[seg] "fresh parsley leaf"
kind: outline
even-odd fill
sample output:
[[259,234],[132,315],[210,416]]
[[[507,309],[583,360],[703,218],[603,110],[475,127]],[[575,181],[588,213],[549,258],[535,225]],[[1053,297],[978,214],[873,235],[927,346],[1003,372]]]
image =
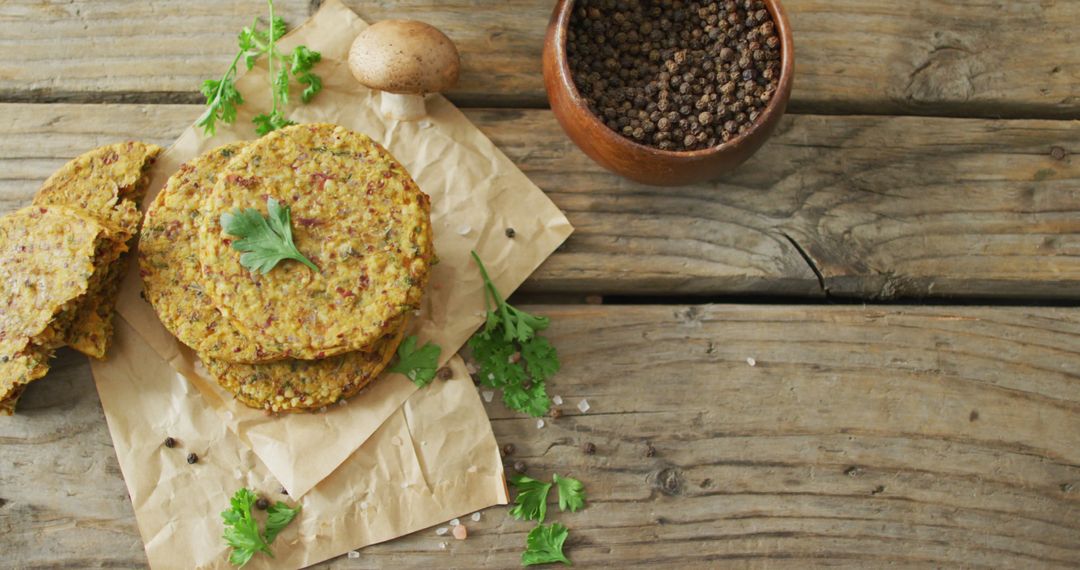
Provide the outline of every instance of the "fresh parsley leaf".
[[248,269],[266,274],[282,260],[289,259],[299,261],[315,271],[320,271],[309,259],[299,252],[293,241],[291,229],[291,216],[289,206],[282,206],[276,199],[268,198],[267,203],[268,216],[264,217],[258,210],[251,208],[226,213],[221,216],[220,223],[225,233],[240,238],[232,243],[232,248],[243,253],[240,258],[241,265]]
[[568,511],[575,512],[584,507],[585,501],[585,493],[583,485],[579,480],[568,477],[561,477],[557,474],[554,474],[553,479],[558,492],[559,507],[561,511]]
[[514,500],[515,504],[509,511],[512,516],[519,520],[535,520],[542,523],[546,515],[547,505],[547,496],[553,484],[539,481],[523,475],[517,475],[510,478],[510,483],[517,488],[518,493]]
[[269,112],[256,115],[252,120],[260,136],[295,123],[285,118],[284,108],[288,105],[290,94],[290,85],[292,78],[305,87],[301,94],[301,100],[307,104],[322,88],[322,79],[311,71],[314,65],[321,60],[321,54],[304,46],[298,46],[287,56],[278,49],[277,42],[287,31],[287,26],[283,18],[274,15],[274,4],[272,0],[268,0],[270,26],[262,25],[257,17],[251,25],[243,28],[237,37],[238,52],[230,66],[220,80],[205,80],[201,90],[206,98],[207,108],[196,123],[208,137],[216,133],[216,122],[233,123],[237,115],[236,107],[245,102],[234,84],[238,63],[242,58],[248,70],[252,69],[260,57],[267,56],[272,104]]
[[253,122],[256,126],[257,133],[261,136],[265,135],[275,130],[288,126],[296,124],[295,122],[287,119],[278,111],[274,111],[269,114],[261,114],[254,117]]
[[269,507],[267,511],[266,531],[260,532],[258,523],[254,518],[252,510],[258,498],[252,491],[242,487],[230,500],[230,508],[220,514],[226,527],[222,537],[232,549],[229,559],[230,563],[237,566],[243,566],[259,551],[273,557],[270,545],[276,537],[296,516],[300,512],[301,507],[292,508],[280,501]]
[[509,384],[502,387],[504,402],[509,408],[520,411],[534,417],[542,417],[550,408],[551,402],[548,396],[543,382],[535,382],[528,388],[518,385]]
[[212,136],[216,131],[216,124],[219,120],[230,125],[235,121],[237,113],[237,107],[244,102],[240,93],[236,88],[234,82],[237,61],[235,58],[232,64],[223,77],[219,80],[206,80],[201,87],[201,91],[205,98],[207,107],[204,112],[196,122],[196,126],[203,128],[205,135]]
[[276,537],[299,513],[301,508],[298,504],[296,508],[291,508],[283,502],[279,501],[267,508],[267,517],[264,538],[267,544],[273,543]]
[[238,35],[237,42],[240,54],[244,59],[248,71],[253,68],[256,61],[268,49],[269,45],[268,39],[266,33],[258,29],[258,18],[255,18],[251,26],[244,27]]
[[317,64],[321,59],[321,54],[308,48],[303,45],[295,47],[291,55],[291,63],[290,70],[292,74],[297,75],[310,71],[316,62]]
[[273,88],[277,97],[279,103],[283,106],[287,105],[289,100],[289,92],[290,88],[289,81],[289,73],[288,68],[283,66],[278,72],[273,84]]
[[397,363],[389,371],[405,374],[414,384],[421,388],[430,383],[437,373],[438,361],[441,351],[441,347],[429,342],[419,349],[415,348],[419,338],[414,335],[406,338],[399,346],[397,352],[399,358]]
[[551,377],[560,370],[560,365],[555,348],[544,337],[534,337],[521,345],[521,355],[525,361],[528,372],[535,382],[541,382]]
[[259,531],[259,527],[252,514],[252,509],[257,498],[253,492],[245,488],[237,491],[231,499],[229,509],[220,513],[226,527],[222,537],[232,549],[229,559],[231,564],[241,566],[247,563],[256,552],[264,552],[272,556],[268,543]]
[[488,387],[502,389],[504,402],[512,409],[536,417],[545,416],[551,405],[544,382],[559,371],[560,365],[555,347],[537,334],[551,324],[547,318],[530,314],[506,303],[489,277],[483,264],[475,250],[472,255],[480,270],[485,286],[485,305],[487,309],[487,318],[483,327],[467,342],[479,367],[480,382]]
[[527,549],[521,555],[522,566],[526,566],[559,562],[572,566],[572,562],[563,555],[563,546],[568,536],[568,528],[558,523],[554,523],[548,526],[539,525],[527,535]]
[[[271,28],[273,32],[273,38],[275,41],[283,36],[287,33],[287,24],[283,18],[279,17],[272,17],[272,24]],[[272,0],[270,3],[272,8]]]
[[320,77],[311,73],[304,73],[296,77],[299,83],[307,85],[301,94],[302,101],[306,104],[316,95],[322,90],[322,81]]

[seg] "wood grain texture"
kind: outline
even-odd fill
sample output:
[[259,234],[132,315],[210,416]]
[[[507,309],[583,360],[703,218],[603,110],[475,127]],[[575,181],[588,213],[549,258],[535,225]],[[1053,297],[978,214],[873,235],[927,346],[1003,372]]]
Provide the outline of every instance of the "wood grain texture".
[[[1080,116],[1080,38],[1075,23],[1080,20],[1080,3],[1069,0],[917,0],[785,0],[796,35],[796,78],[791,109],[797,112],[925,114],[992,117],[1073,118]],[[234,52],[235,35],[262,7],[252,0],[189,0],[185,2],[142,2],[127,0],[8,0],[0,5],[0,99],[8,101],[91,101],[198,102],[197,87],[204,78],[219,76]],[[546,103],[539,67],[544,30],[553,5],[550,0],[347,0],[348,5],[370,21],[396,17],[423,19],[443,29],[460,47],[464,57],[462,81],[451,97],[463,105],[542,106]],[[320,0],[277,0],[277,10],[293,23],[302,21]]]
[[[563,415],[543,428],[494,404],[488,407],[498,440],[517,447],[510,460],[524,461],[533,476],[570,475],[585,481],[590,501],[585,511],[551,517],[573,529],[567,552],[579,566],[673,567],[729,565],[805,568],[813,565],[927,567],[1076,567],[1080,562],[1080,351],[1080,313],[1076,309],[762,306],[581,306],[528,308],[553,318],[549,337],[559,349],[565,365],[551,389],[564,398]],[[99,404],[83,358],[66,352],[50,377],[27,390],[20,415],[0,423],[0,548],[14,567],[138,566],[145,562]],[[319,567],[349,568],[422,567],[515,567],[529,525],[509,519],[504,508],[492,508],[476,524],[468,520],[470,539],[461,543],[427,530]],[[575,406],[586,397],[593,408],[583,415]],[[587,441],[597,446],[594,456],[581,451]]]
[[[469,117],[565,211],[578,231],[526,284],[527,291],[550,293],[655,294],[776,294],[884,299],[942,296],[1030,299],[1080,299],[1080,164],[1069,153],[1080,150],[1080,128],[1074,122],[788,115],[773,138],[752,160],[723,182],[678,188],[654,188],[628,182],[602,170],[570,143],[547,110],[469,110]],[[95,146],[130,137],[167,145],[199,111],[198,106],[40,105],[0,104],[0,211],[11,210],[28,201],[42,180],[69,158]]]

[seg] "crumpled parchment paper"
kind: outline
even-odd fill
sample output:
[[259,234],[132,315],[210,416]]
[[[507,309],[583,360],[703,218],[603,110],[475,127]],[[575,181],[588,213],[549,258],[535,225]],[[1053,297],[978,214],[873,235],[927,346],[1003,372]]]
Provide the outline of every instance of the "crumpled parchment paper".
[[[327,0],[315,15],[280,41],[284,52],[301,43],[323,54],[315,70],[323,77],[324,89],[310,104],[291,107],[289,117],[298,122],[333,122],[369,135],[391,151],[430,197],[438,258],[423,307],[411,326],[421,342],[434,341],[454,370],[456,379],[419,390],[401,375],[387,374],[345,405],[330,406],[324,413],[269,416],[241,405],[206,376],[196,356],[163,328],[151,306],[141,299],[138,271],[130,270],[120,295],[117,340],[107,362],[93,364],[94,375],[151,564],[155,567],[226,567],[219,515],[234,490],[246,485],[275,497],[282,486],[305,507],[301,519],[277,539],[275,566],[303,566],[376,542],[387,540],[507,500],[498,451],[482,405],[455,352],[484,320],[483,284],[468,251],[477,250],[500,290],[507,296],[570,235],[572,228],[555,205],[444,97],[428,96],[428,117],[412,123],[386,120],[377,112],[380,95],[356,84],[347,68],[347,52],[355,35],[367,25],[337,0]],[[156,163],[147,204],[181,163],[224,142],[256,138],[250,117],[270,107],[264,61],[236,81],[246,100],[234,125],[220,125],[216,136],[207,140],[196,128],[187,129]],[[179,439],[182,449],[167,449],[161,444],[166,435]],[[184,459],[193,450],[201,461],[189,466]],[[505,237],[506,227],[515,229],[515,239]]]

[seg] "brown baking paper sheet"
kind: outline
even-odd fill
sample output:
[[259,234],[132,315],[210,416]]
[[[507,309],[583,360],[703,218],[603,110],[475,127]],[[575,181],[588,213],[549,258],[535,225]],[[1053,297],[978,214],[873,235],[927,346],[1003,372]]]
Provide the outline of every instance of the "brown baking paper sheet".
[[[251,449],[235,435],[185,376],[178,373],[124,321],[118,322],[112,359],[92,363],[92,370],[150,564],[155,569],[229,568],[219,512],[225,510],[234,491],[244,486],[266,497],[303,505],[301,513],[277,538],[273,545],[274,559],[258,553],[245,568],[300,568],[369,545],[437,524],[508,500],[499,452],[480,399],[460,357],[454,356],[448,364],[454,373],[452,380],[436,382],[408,398],[342,465],[297,501],[281,495],[279,482]],[[166,433],[179,442],[173,449],[161,444]],[[185,457],[193,451],[200,457],[197,464],[188,464]],[[310,443],[313,455],[319,441]]]
[[[453,105],[438,94],[427,98],[428,117],[411,123],[384,119],[378,112],[379,95],[356,83],[348,69],[347,53],[353,39],[367,24],[337,0],[328,0],[312,18],[280,41],[284,52],[301,43],[323,54],[315,70],[323,79],[324,90],[308,105],[299,105],[296,95],[288,117],[297,122],[333,122],[368,135],[388,148],[431,198],[436,251],[440,261],[434,267],[424,303],[411,325],[422,343],[432,341],[442,347],[442,362],[448,361],[483,321],[484,299],[482,279],[468,252],[476,248],[501,292],[508,295],[573,231],[563,213]],[[418,389],[401,375],[387,374],[345,405],[332,405],[323,413],[270,416],[236,402],[205,375],[194,354],[164,330],[151,306],[140,299],[141,284],[136,271],[130,271],[121,293],[119,313],[158,356],[166,361],[200,392],[202,405],[211,407],[219,421],[238,437],[295,498],[303,496],[350,458]],[[236,82],[246,101],[233,125],[219,125],[217,136],[207,139],[195,127],[187,129],[156,162],[147,204],[181,163],[226,142],[256,138],[250,117],[270,107],[265,60]],[[118,364],[138,362],[134,356],[117,349],[111,356]],[[473,433],[455,428],[466,440],[487,437],[488,428]],[[136,487],[145,483],[137,471],[128,473]],[[162,436],[158,431],[143,435],[156,444]],[[141,410],[113,410],[114,414],[144,414]],[[506,227],[515,229],[515,239],[505,237]],[[456,497],[440,497],[452,505]]]

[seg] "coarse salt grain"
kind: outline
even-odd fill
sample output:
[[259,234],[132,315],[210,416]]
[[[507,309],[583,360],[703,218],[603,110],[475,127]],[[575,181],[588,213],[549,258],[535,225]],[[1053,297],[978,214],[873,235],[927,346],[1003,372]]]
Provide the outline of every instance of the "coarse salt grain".
[[563,398],[559,395],[554,395],[552,398],[552,402],[556,405],[561,405],[564,403]]
[[446,542],[442,542],[439,544],[439,548],[441,549],[445,549],[448,547],[448,543]]
[[587,412],[591,407],[586,399],[583,399],[578,403],[577,408],[583,413]]
[[358,551],[352,550],[354,551],[349,551],[347,557],[350,559],[357,559],[360,557],[360,553]]
[[480,512],[476,512],[471,515],[471,519],[475,522],[477,522],[481,520],[481,514]]
[[542,429],[545,425],[545,421],[542,419],[538,419],[537,422],[537,429]]
[[471,229],[472,228],[468,225],[462,225],[457,228],[457,233],[462,236],[464,236],[470,233]]
[[460,521],[458,518],[454,518],[449,522],[450,526],[454,527],[460,525]]
[[440,527],[435,530],[436,534],[441,536],[447,534],[445,533],[449,532],[449,527]]
[[482,396],[484,400],[484,401],[489,403],[493,401],[494,392],[489,390],[486,390],[482,392]]
[[431,128],[434,124],[430,121],[425,119],[419,122],[419,126],[423,129]]
[[401,488],[403,489],[407,489],[409,485],[407,482],[402,482],[401,484]]
[[757,360],[752,357],[748,357],[746,360],[747,364],[752,367],[755,367],[757,363],[756,361]]
[[361,510],[367,510],[367,509],[369,505],[366,501],[364,501],[360,503],[360,506]]

